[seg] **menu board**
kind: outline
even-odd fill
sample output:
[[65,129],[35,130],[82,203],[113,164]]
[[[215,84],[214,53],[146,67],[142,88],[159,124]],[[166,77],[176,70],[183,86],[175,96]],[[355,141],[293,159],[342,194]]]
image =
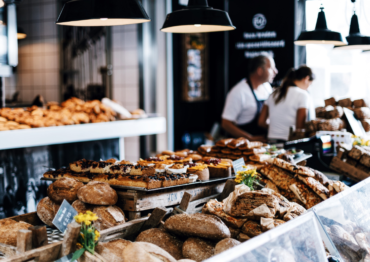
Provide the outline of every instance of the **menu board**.
[[317,215],[326,233],[338,251],[343,261],[369,261],[370,257],[370,179],[368,179],[314,207],[313,210]]
[[205,262],[214,262],[218,261],[229,262],[288,262],[327,262],[323,242],[320,236],[318,225],[316,221],[315,215],[313,212],[309,212],[301,216],[261,235],[253,238],[247,241],[242,244],[209,259]]

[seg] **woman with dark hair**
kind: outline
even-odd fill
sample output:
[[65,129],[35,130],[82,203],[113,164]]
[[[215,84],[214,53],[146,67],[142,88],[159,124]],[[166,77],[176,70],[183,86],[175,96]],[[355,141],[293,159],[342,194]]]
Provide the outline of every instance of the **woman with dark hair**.
[[[258,124],[261,127],[268,128],[268,139],[272,142],[280,142],[287,141],[289,137],[289,130],[291,126],[295,126],[298,129],[303,129],[307,121],[315,119],[315,113],[309,93],[307,91],[314,79],[314,75],[311,69],[306,66],[302,66],[296,70],[293,68],[289,71],[282,83],[281,87],[277,88],[270,96],[265,103],[260,116]],[[267,124],[267,119],[269,119],[269,124]]]

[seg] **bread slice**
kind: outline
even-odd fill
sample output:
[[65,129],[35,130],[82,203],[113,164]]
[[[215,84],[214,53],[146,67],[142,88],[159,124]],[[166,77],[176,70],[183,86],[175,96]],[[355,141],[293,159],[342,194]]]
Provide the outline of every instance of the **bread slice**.
[[315,175],[313,171],[309,168],[301,166],[297,166],[290,163],[281,159],[277,158],[275,158],[273,162],[273,164],[279,167],[297,174],[304,176],[315,177]]
[[309,177],[305,177],[298,175],[298,179],[302,181],[318,195],[324,200],[328,199],[330,197],[329,190],[319,182],[314,179],[315,178]]

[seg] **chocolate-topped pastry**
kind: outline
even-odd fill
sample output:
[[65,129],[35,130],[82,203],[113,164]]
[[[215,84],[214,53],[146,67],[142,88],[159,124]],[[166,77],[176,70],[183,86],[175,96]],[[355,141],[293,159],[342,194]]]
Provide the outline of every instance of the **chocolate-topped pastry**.
[[153,167],[144,166],[140,165],[133,166],[130,172],[130,175],[138,176],[147,175],[151,175],[155,174],[155,168]]
[[90,169],[90,172],[93,173],[101,173],[99,174],[109,173],[110,171],[110,167],[111,167],[116,164],[117,161],[114,159],[110,159],[105,161],[93,162],[93,163]]
[[70,169],[75,172],[79,173],[86,172],[90,172],[90,169],[94,161],[90,160],[83,159],[78,161],[77,161],[70,164]]
[[110,166],[109,171],[108,173],[113,174],[130,174],[131,170],[134,166],[135,165],[129,164],[116,164],[118,165],[114,165]]

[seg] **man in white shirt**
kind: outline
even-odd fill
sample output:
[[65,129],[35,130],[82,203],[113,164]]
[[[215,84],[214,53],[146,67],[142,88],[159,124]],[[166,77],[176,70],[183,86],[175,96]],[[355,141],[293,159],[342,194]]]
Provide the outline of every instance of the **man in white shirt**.
[[222,116],[222,126],[228,133],[234,137],[244,137],[251,141],[266,141],[267,130],[258,126],[258,119],[264,103],[272,92],[271,84],[278,72],[276,68],[274,59],[267,54],[263,54],[254,58],[250,61],[248,78],[241,80],[237,85],[232,88],[227,97],[226,102]]

